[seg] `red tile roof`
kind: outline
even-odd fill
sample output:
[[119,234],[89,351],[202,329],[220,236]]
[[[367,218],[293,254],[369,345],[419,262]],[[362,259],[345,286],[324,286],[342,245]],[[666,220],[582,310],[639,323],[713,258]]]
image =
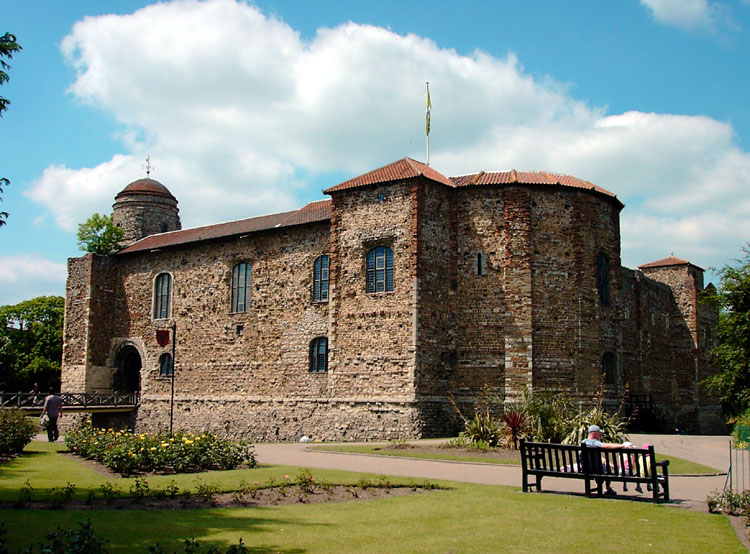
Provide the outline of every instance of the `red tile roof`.
[[704,269],[696,266],[688,261],[678,258],[673,255],[671,255],[666,258],[638,266],[639,269],[644,269],[662,267],[676,266],[683,265],[692,265],[699,269]]
[[590,182],[567,175],[550,173],[542,171],[536,172],[510,170],[501,172],[484,172],[456,177],[451,177],[452,184],[457,187],[479,185],[502,184],[511,184],[516,183],[527,184],[558,185],[596,191],[612,198],[616,198],[615,194]]
[[473,174],[449,178],[428,166],[410,158],[404,158],[397,161],[322,191],[327,194],[377,184],[392,182],[421,176],[451,187],[457,187],[502,184],[527,184],[556,185],[591,190],[612,198],[617,199],[615,194],[590,182],[566,175],[543,172],[526,172],[513,170],[500,172],[481,172]]
[[359,176],[322,191],[326,194],[357,188],[369,185],[392,182],[422,176],[432,180],[449,186],[453,186],[452,182],[445,176],[428,166],[410,158],[405,158]]
[[331,200],[323,200],[310,203],[298,210],[195,228],[175,231],[148,236],[120,250],[117,254],[124,254],[162,248],[207,240],[240,235],[278,228],[330,220]]
[[[422,163],[410,158],[404,158],[325,190],[326,194],[377,184],[399,181],[421,176],[450,187],[459,187],[501,184],[532,184],[571,187],[594,191],[612,198],[622,205],[614,194],[589,182],[571,176],[540,172],[521,172],[514,170],[502,172],[484,172],[449,178]],[[126,254],[212,239],[234,236],[267,230],[330,220],[331,200],[322,200],[310,203],[298,210],[196,228],[177,231],[148,236],[120,250],[117,254]],[[130,184],[120,193],[149,191],[153,194],[170,194],[166,187],[151,179],[141,179]]]

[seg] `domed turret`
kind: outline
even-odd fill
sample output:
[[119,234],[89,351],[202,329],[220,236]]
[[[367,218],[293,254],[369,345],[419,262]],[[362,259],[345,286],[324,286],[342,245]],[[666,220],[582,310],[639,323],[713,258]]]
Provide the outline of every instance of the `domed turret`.
[[113,206],[113,223],[124,230],[124,244],[128,244],[150,235],[181,229],[181,225],[177,200],[164,185],[151,178],[144,178],[135,181],[126,186],[115,198],[115,202]]

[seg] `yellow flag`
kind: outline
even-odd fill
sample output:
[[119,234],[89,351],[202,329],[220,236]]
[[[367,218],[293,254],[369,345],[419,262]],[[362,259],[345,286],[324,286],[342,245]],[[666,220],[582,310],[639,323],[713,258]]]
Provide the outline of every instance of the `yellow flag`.
[[429,136],[430,130],[430,116],[431,104],[429,88],[429,83],[427,83],[427,97],[426,120],[426,135]]

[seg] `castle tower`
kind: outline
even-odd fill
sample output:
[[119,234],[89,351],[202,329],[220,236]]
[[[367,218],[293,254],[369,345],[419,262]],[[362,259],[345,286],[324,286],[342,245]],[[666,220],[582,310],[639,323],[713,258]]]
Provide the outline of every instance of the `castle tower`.
[[670,255],[666,258],[639,266],[640,270],[650,278],[665,283],[671,287],[679,309],[692,338],[694,347],[698,347],[699,321],[698,315],[699,305],[699,295],[703,287],[704,270],[688,261]]
[[144,178],[135,181],[126,186],[115,198],[115,202],[113,206],[113,223],[124,230],[123,244],[127,245],[150,235],[181,229],[181,225],[177,200],[164,185],[150,178]]
[[718,308],[714,303],[702,301],[704,286],[704,269],[672,255],[667,258],[639,266],[640,270],[649,278],[667,284],[672,290],[677,310],[672,315],[669,330],[669,339],[672,351],[670,362],[674,373],[660,375],[660,379],[671,386],[672,408],[676,421],[691,432],[715,432],[724,426],[718,398],[709,394],[701,382],[717,372],[710,352],[715,344],[715,330],[718,323]]

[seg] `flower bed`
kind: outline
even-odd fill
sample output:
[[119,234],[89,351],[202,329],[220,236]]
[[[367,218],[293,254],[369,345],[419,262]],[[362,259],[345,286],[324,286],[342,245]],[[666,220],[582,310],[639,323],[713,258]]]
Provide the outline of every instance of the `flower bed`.
[[113,471],[127,475],[139,472],[170,472],[181,473],[212,469],[233,469],[241,465],[253,467],[257,464],[252,446],[243,442],[234,442],[227,439],[222,439],[211,433],[198,434],[177,432],[172,434],[136,434],[128,431],[94,428],[89,422],[66,432],[65,442],[70,451],[80,456],[98,461]]

